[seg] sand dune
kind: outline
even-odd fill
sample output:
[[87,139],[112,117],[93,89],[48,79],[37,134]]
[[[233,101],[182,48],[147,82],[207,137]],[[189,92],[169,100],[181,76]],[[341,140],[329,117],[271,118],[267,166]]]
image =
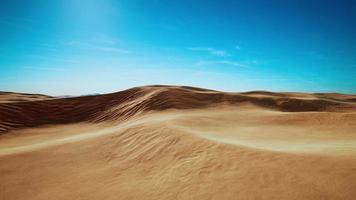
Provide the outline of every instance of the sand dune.
[[55,97],[46,96],[48,95],[36,94],[16,93],[10,92],[0,92],[0,103],[10,103],[15,102],[32,101],[36,101],[52,99]]
[[356,96],[339,94],[276,93],[264,91],[257,91],[241,93],[227,93],[199,88],[181,86],[145,86],[110,94],[68,98],[63,99],[44,96],[19,95],[12,93],[0,93],[0,199],[355,199],[356,193]]

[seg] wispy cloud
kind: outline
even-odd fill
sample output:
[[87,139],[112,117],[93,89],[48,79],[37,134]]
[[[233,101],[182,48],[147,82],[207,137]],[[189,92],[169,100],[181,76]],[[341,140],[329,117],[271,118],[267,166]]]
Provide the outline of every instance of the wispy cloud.
[[94,48],[98,50],[107,52],[120,53],[130,53],[130,51],[124,49],[113,47],[98,46],[94,46]]
[[54,67],[38,66],[24,66],[23,69],[34,70],[49,71],[65,71],[68,70],[60,67]]
[[241,47],[238,45],[236,45],[235,48],[237,50],[241,50]]
[[116,45],[121,41],[117,38],[106,36],[101,36],[97,38],[96,37],[95,42],[96,42],[103,45]]
[[69,63],[78,63],[81,61],[77,60],[69,59],[59,57],[55,57],[53,56],[49,57],[41,55],[32,54],[28,54],[24,56],[27,58],[29,58],[39,60],[50,60],[62,62]]
[[217,56],[223,57],[225,56],[229,56],[229,52],[228,54],[227,52],[223,50],[219,50],[209,47],[189,47],[188,50],[195,51],[199,51],[206,52],[212,55]]
[[84,48],[89,49],[106,52],[117,53],[131,53],[131,51],[124,49],[118,48],[110,44],[100,44],[100,45],[92,43],[77,41],[71,41],[66,43],[66,45],[72,46],[76,46]]
[[264,63],[258,60],[249,60],[243,63],[254,65],[258,65],[262,63]]
[[248,66],[242,63],[237,61],[225,60],[220,60],[216,61],[199,61],[195,64],[200,66],[207,65],[228,65],[237,67],[248,68]]

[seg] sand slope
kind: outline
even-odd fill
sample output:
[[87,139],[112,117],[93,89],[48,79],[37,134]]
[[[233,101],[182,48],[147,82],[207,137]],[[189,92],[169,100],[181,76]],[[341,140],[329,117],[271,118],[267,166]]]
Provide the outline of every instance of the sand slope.
[[226,93],[198,88],[171,86],[145,86],[111,94],[61,99],[47,99],[35,101],[5,102],[0,103],[0,199],[353,199],[356,195],[356,104],[354,95],[328,94],[278,93],[260,91],[241,93]]
[[11,103],[15,102],[32,101],[37,101],[44,100],[53,99],[55,98],[50,96],[38,94],[14,93],[12,92],[0,92],[0,103]]

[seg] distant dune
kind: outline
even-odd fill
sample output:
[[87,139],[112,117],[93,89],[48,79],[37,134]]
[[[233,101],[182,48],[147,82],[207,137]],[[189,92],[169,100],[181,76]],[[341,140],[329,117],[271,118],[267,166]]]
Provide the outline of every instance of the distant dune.
[[316,111],[323,112],[345,112],[354,111],[356,107],[355,101],[356,95],[328,94],[281,93],[277,93],[262,91],[257,91],[241,93],[227,93],[199,88],[183,86],[148,86],[129,89],[124,91],[110,94],[85,96],[68,98],[54,98],[43,95],[36,95],[9,93],[1,93],[0,97],[2,100],[0,106],[0,131],[5,132],[15,128],[32,127],[51,124],[60,124],[82,122],[99,122],[109,120],[121,120],[126,119],[152,111],[157,111],[171,109],[197,109],[217,106],[223,104],[238,106],[240,104],[249,104],[266,109],[281,111],[296,112]]
[[356,193],[356,95],[350,95],[331,93],[304,93],[256,91],[240,93],[230,93],[185,86],[156,86],[138,87],[115,93],[77,97],[61,98],[42,95],[21,94],[4,92],[0,94],[0,199],[261,199],[355,199]]
[[54,98],[46,95],[38,94],[14,93],[12,92],[0,92],[0,103],[10,103],[17,102],[32,101],[45,100],[52,99]]

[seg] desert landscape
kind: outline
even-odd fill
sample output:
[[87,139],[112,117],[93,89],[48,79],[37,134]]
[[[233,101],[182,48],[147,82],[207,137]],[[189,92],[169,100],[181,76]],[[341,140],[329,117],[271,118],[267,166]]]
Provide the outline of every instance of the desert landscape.
[[1,0],[0,9],[0,200],[248,200],[356,200],[356,0],[193,0],[30,0]]
[[261,91],[238,93],[231,93],[192,87],[180,86],[153,85],[133,88],[116,93],[76,97],[61,98],[48,96],[4,92],[0,93],[0,200],[35,199],[180,199],[356,199],[356,95],[347,95],[335,93],[280,93]]

